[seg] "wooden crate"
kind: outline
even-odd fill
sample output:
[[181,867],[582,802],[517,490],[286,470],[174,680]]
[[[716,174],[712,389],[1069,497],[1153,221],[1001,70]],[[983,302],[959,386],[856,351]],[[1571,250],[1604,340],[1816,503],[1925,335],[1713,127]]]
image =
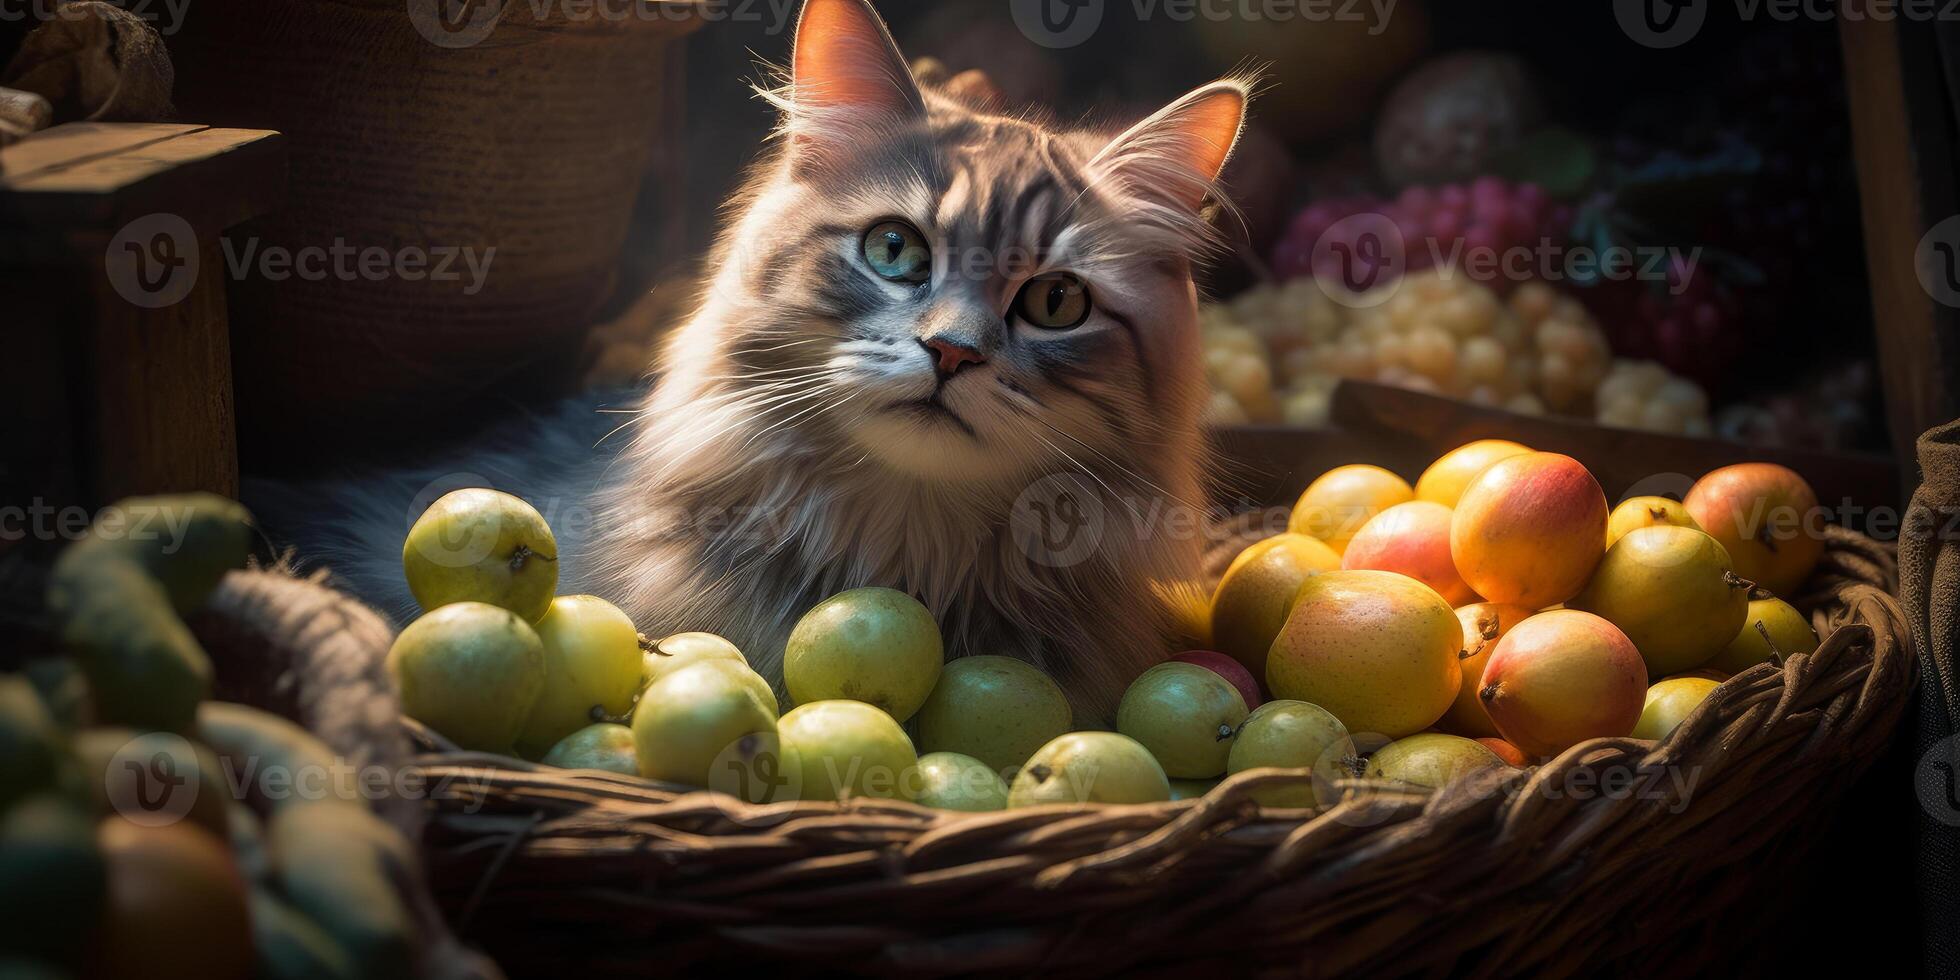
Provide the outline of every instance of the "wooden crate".
[[270,131],[216,129],[200,125],[79,123],[55,127],[0,150],[0,313],[15,344],[0,397],[8,443],[0,457],[0,502],[19,507],[88,508],[128,494],[188,490],[235,493],[238,475],[226,300],[228,274],[219,233],[274,208],[283,195],[285,170],[279,135]]

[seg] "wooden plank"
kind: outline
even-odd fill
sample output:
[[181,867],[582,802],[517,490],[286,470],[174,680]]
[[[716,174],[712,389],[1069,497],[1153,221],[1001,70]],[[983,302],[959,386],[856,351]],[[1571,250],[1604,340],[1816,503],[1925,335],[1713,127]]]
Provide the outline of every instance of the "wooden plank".
[[194,166],[241,147],[278,135],[269,130],[220,129],[204,128],[126,147],[117,151],[66,162],[32,172],[0,178],[0,193],[77,193],[114,194],[153,175],[175,167]]
[[1929,226],[1953,212],[1952,150],[1937,134],[1947,131],[1950,106],[1937,67],[1916,72],[1914,85],[1907,85],[1908,62],[1925,69],[1928,58],[1913,49],[1932,42],[1929,33],[1904,34],[1894,18],[1838,18],[1846,81],[1882,386],[1894,449],[1909,469],[1917,436],[1929,427],[1953,418],[1960,403],[1960,343],[1942,340],[1942,324],[1949,333],[1960,320],[1960,313],[1938,304],[1918,280],[1916,251]]
[[180,215],[202,234],[213,234],[276,207],[283,196],[285,177],[284,140],[273,131],[196,128],[130,144],[112,152],[70,156],[32,172],[0,179],[0,218],[8,219],[10,237],[44,237],[52,231],[68,237],[70,247],[86,252],[94,243],[87,233],[110,233],[133,218],[159,211]]
[[207,128],[201,125],[189,124],[76,122],[48,128],[0,150],[0,189],[23,176],[130,149],[134,147]]
[[238,473],[224,276],[216,273],[223,260],[216,239],[205,239],[199,252],[203,272],[183,300],[154,310],[136,306],[117,294],[99,265],[90,279],[96,286],[91,300],[88,351],[85,361],[90,377],[86,447],[92,497],[103,502],[132,494],[204,490],[236,496]]

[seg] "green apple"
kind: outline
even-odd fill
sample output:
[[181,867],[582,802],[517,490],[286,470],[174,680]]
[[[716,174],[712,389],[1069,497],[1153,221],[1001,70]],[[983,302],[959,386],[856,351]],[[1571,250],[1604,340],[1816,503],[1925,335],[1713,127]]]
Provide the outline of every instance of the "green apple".
[[742,665],[723,660],[710,660],[682,667],[651,685],[643,694],[630,724],[641,776],[699,787],[714,787],[711,776],[734,746],[776,736],[777,721],[774,703],[759,696],[755,674]]
[[426,612],[461,600],[484,602],[507,608],[533,624],[546,615],[558,581],[557,544],[542,515],[523,499],[494,490],[474,488],[454,491],[436,500],[413,524],[403,545],[403,568],[411,593]]
[[1508,768],[1508,764],[1488,748],[1475,740],[1452,735],[1424,732],[1395,740],[1372,753],[1367,764],[1367,776],[1438,789],[1459,777],[1484,768]]
[[901,722],[910,718],[926,700],[938,679],[944,660],[940,629],[929,611],[914,598],[890,588],[854,588],[824,600],[799,619],[788,640],[782,669],[791,702],[798,705],[825,700],[852,700],[871,704]]
[[1002,810],[1007,806],[1008,789],[996,771],[984,762],[971,756],[944,751],[928,753],[918,759],[918,783],[913,795],[914,801],[925,806],[959,811],[978,812]]
[[1128,736],[1112,732],[1090,731],[1061,735],[1035,752],[1017,774],[1008,792],[1010,808],[1059,803],[1133,804],[1169,801],[1171,792],[1165,772],[1144,746]]
[[1064,693],[1052,679],[1030,664],[1009,657],[984,655],[957,658],[946,663],[934,688],[916,716],[920,747],[928,752],[955,752],[979,759],[994,770],[1008,775],[1044,744],[1072,729],[1072,711]]
[[1274,786],[1253,791],[1253,799],[1265,806],[1303,808],[1334,801],[1330,780],[1346,775],[1339,770],[1340,761],[1356,753],[1347,729],[1333,714],[1316,705],[1298,700],[1277,700],[1262,705],[1247,716],[1231,746],[1227,768],[1228,774],[1263,767],[1314,769],[1314,781],[1293,786]]
[[707,659],[726,660],[750,666],[742,651],[731,642],[715,634],[703,632],[682,632],[663,637],[648,644],[643,653],[643,684],[650,684],[683,666]]
[[890,714],[868,704],[849,700],[822,700],[799,705],[783,715],[778,726],[783,760],[802,800],[840,800],[850,797],[909,799],[917,781],[918,759],[910,739]]
[[1783,656],[1814,652],[1820,641],[1808,618],[1784,600],[1759,591],[1750,597],[1747,617],[1740,631],[1724,649],[1703,665],[1733,675],[1759,663],[1770,662],[1772,653]]
[[1721,683],[1708,677],[1683,676],[1664,679],[1649,687],[1641,714],[1631,734],[1633,738],[1663,740],[1703,702]]
[[442,606],[412,622],[397,638],[386,657],[386,667],[397,685],[404,712],[465,748],[508,753],[545,686],[546,668],[542,643],[534,629],[510,610],[486,603],[467,601]]
[[634,737],[631,729],[622,724],[603,722],[589,725],[566,736],[543,755],[541,761],[547,765],[570,769],[591,769],[630,775],[639,775]]
[[518,748],[529,757],[537,757],[570,734],[607,717],[624,717],[640,690],[643,666],[637,631],[627,615],[607,601],[591,595],[557,596],[535,629],[543,645],[547,674],[543,691],[519,735]]
[[1157,665],[1145,671],[1126,691],[1118,706],[1116,730],[1140,742],[1173,778],[1213,778],[1225,772],[1234,734],[1247,715],[1247,707],[1237,688],[1217,673],[1195,664],[1173,661]]

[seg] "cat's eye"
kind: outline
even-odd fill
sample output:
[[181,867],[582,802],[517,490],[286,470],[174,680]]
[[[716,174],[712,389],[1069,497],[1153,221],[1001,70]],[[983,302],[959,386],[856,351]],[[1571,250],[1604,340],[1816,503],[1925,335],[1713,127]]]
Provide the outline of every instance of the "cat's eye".
[[910,225],[896,221],[881,221],[867,230],[862,243],[863,255],[870,268],[881,277],[897,282],[922,283],[929,277],[931,270],[931,251],[923,236]]
[[1015,310],[1022,319],[1031,325],[1046,329],[1069,329],[1080,325],[1085,321],[1091,309],[1091,302],[1086,284],[1074,274],[1066,272],[1050,272],[1031,278],[1023,287],[1014,304]]

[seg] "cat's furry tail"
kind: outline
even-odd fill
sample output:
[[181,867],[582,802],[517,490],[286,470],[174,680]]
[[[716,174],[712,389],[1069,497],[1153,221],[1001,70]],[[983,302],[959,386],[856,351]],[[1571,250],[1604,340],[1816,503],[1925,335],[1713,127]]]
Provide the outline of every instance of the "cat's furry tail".
[[328,569],[333,583],[378,609],[399,627],[413,619],[418,610],[403,577],[401,549],[411,524],[430,503],[451,490],[485,486],[518,495],[538,509],[552,528],[560,552],[560,594],[579,592],[593,519],[592,502],[615,450],[626,441],[626,433],[614,434],[637,406],[641,392],[617,389],[574,397],[543,413],[500,423],[448,454],[415,465],[368,470],[328,479],[281,481],[247,479],[241,494],[276,550],[290,553],[297,570]]

